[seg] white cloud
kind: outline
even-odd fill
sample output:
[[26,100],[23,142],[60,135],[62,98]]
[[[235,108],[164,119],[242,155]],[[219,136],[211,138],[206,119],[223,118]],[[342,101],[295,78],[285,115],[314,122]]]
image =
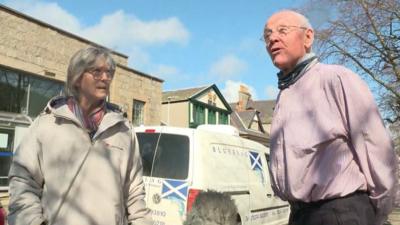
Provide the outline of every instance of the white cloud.
[[151,64],[150,59],[151,58],[149,54],[150,53],[145,52],[142,48],[138,47],[132,47],[127,53],[128,57],[129,55],[128,62],[128,66],[135,68],[144,67],[145,67]]
[[247,87],[248,88],[253,100],[257,100],[258,98],[256,92],[254,88],[240,81],[236,81],[228,80],[225,82],[225,86],[221,91],[224,97],[229,103],[236,102],[238,101],[238,94],[240,87],[240,85],[243,85]]
[[265,92],[266,96],[270,99],[276,99],[277,96],[279,92],[279,89],[277,87],[270,85],[265,88]]
[[103,16],[99,22],[90,26],[84,26],[78,18],[68,12],[55,3],[31,0],[23,0],[15,1],[7,0],[5,5],[29,15],[42,21],[55,26],[59,28],[81,36],[106,47],[129,55],[129,65],[141,68],[145,68],[149,71],[153,70],[158,71],[162,74],[172,73],[171,66],[167,72],[168,67],[151,62],[151,56],[147,50],[150,45],[158,45],[171,43],[184,45],[190,40],[190,33],[177,17],[172,17],[161,20],[145,21],[141,20],[133,15],[125,13],[122,9]]
[[211,66],[210,73],[211,75],[215,75],[224,80],[227,79],[234,77],[238,75],[242,72],[247,69],[247,65],[246,62],[238,58],[234,55],[226,55],[218,60],[218,61]]
[[30,0],[23,0],[19,1],[6,1],[5,5],[12,8],[27,14],[42,21],[67,31],[75,33],[79,33],[81,29],[81,26],[77,18],[62,8],[56,3],[43,2]]
[[120,10],[111,14],[103,16],[99,23],[82,31],[82,34],[89,39],[94,40],[107,46],[114,46],[117,48],[128,48],[132,45],[137,45],[146,46],[152,44],[164,44],[170,42],[181,44],[186,44],[189,39],[189,33],[179,19],[175,17],[168,18],[164,20],[148,21],[143,21],[132,15],[126,14],[124,11]]

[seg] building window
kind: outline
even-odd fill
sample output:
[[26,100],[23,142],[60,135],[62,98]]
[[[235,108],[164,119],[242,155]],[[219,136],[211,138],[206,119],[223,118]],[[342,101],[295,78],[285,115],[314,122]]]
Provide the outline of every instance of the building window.
[[132,117],[132,121],[135,126],[143,125],[144,123],[144,108],[145,102],[137,100],[134,100],[133,103]]
[[60,94],[62,91],[64,86],[63,82],[52,80],[44,79],[37,76],[0,67],[0,88],[1,92],[0,99],[0,111],[26,114],[34,119],[44,108],[49,100],[53,97]]
[[208,124],[216,124],[216,111],[214,110],[208,109]]
[[205,122],[205,110],[204,106],[196,105],[194,105],[194,122],[199,125],[200,124],[204,124]]
[[193,112],[192,110],[193,116],[193,123],[190,124],[191,129],[192,128],[196,128],[198,125],[205,124],[205,107],[201,105],[195,104],[193,104]]
[[219,124],[229,124],[228,119],[228,114],[220,112],[219,115]]

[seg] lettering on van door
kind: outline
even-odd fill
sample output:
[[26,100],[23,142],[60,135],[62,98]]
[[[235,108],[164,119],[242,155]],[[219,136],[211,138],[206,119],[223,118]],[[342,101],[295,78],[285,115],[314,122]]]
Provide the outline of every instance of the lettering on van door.
[[[256,212],[251,214],[250,221],[262,220],[268,217],[268,220],[272,220],[278,216],[279,216],[282,214],[288,214],[289,212],[289,206],[287,205],[281,205],[283,206],[274,207],[267,209],[265,210],[267,211],[260,212]],[[245,218],[248,220],[248,217]]]
[[224,145],[216,144],[212,144],[211,147],[211,152],[215,154],[219,154],[228,155],[234,156],[247,157],[247,154],[245,150],[244,152],[244,149],[234,146]]

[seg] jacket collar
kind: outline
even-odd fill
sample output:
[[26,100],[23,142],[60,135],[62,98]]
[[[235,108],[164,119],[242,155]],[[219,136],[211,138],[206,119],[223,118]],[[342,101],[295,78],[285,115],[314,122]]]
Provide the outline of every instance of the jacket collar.
[[[67,104],[67,97],[62,96],[58,96],[51,99],[48,103],[45,109],[45,113],[52,113],[56,117],[66,119],[71,121],[83,129],[85,129],[80,121],[69,108]],[[121,111],[112,104],[106,103],[106,113],[103,118],[100,124],[96,133],[93,137],[93,139],[98,136],[103,132],[115,125],[121,122],[127,122]]]
[[45,113],[50,113],[57,117],[69,120],[73,122],[83,128],[84,127],[80,121],[68,107],[67,102],[67,98],[62,96],[56,96],[49,101],[45,109]]
[[93,139],[94,139],[102,133],[108,129],[121,122],[123,123],[126,122],[126,119],[124,118],[122,113],[118,113],[107,109],[107,113],[104,116],[99,126],[97,131],[93,137]]

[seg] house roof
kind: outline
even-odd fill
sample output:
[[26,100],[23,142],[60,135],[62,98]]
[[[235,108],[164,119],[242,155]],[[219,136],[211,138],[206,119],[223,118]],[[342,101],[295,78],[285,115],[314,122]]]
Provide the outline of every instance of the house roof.
[[[255,131],[247,128],[251,124],[249,123],[244,122],[238,112],[234,111],[231,115],[231,125],[235,127],[239,130],[240,134],[246,134],[262,138],[268,138],[268,133],[264,133]],[[254,116],[256,112],[254,110],[253,112],[253,116]],[[248,113],[249,116],[252,113]]]
[[256,110],[248,110],[244,111],[241,111],[237,112],[238,116],[239,116],[246,127],[247,128],[249,128],[252,122],[254,117],[256,116]]
[[230,106],[226,101],[224,97],[219,90],[215,84],[211,84],[213,85],[184,89],[172,91],[167,91],[163,92],[162,100],[162,104],[194,100],[198,97],[205,93],[210,89],[213,89],[218,96],[221,101],[229,112],[232,112],[232,108]]
[[275,100],[262,100],[258,101],[249,101],[246,107],[247,108],[251,108],[256,110],[260,112],[260,118],[263,124],[267,123],[271,123],[274,109],[276,103]]
[[201,87],[197,87],[185,89],[176,90],[172,91],[166,91],[162,93],[162,103],[164,103],[171,102],[169,103],[183,101],[187,100],[192,97],[206,89],[211,86],[203,86]]

